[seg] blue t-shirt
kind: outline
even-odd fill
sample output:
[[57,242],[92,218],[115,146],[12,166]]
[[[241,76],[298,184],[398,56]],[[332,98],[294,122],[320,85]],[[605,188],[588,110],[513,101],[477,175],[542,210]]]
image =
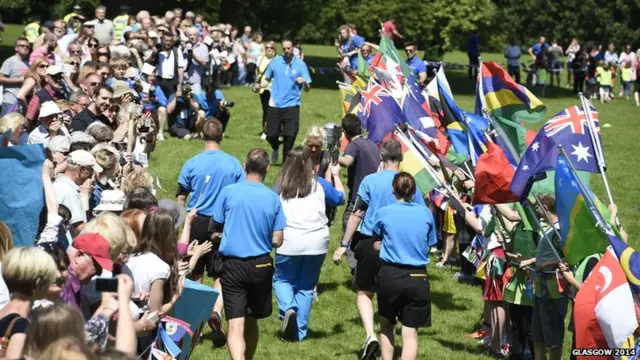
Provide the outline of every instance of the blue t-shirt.
[[351,43],[353,48],[358,49],[365,43],[365,38],[359,35],[355,35],[351,37]]
[[411,60],[407,60],[406,62],[408,66],[409,66],[414,74],[418,75],[421,73],[426,73],[426,67],[423,61],[414,56]]
[[257,257],[271,252],[273,231],[283,230],[286,226],[286,221],[280,200],[277,194],[262,183],[244,181],[239,183],[225,187],[220,194],[220,198],[215,207],[213,220],[224,225],[223,234],[219,250],[221,255],[240,258]]
[[193,94],[200,107],[205,113],[205,119],[213,117],[217,114],[218,110],[218,102],[224,102],[225,98],[221,90],[215,89],[213,97],[209,96],[204,92],[199,92]]
[[549,47],[549,44],[546,43],[542,45],[539,44],[541,43],[537,43],[532,46],[532,50],[534,54],[534,55],[538,55],[541,51],[547,51]]
[[[212,216],[217,199],[222,189],[227,186],[233,184],[238,183],[246,178],[243,168],[239,161],[221,150],[204,151],[187,161],[184,165],[179,176],[178,183],[190,192],[190,196],[187,208],[187,212],[197,206],[199,215]],[[201,195],[208,175],[210,178],[202,196]]]
[[428,247],[435,245],[437,241],[434,219],[430,209],[415,203],[395,202],[378,210],[375,215],[373,234],[382,240],[380,251],[380,261],[402,265],[421,267],[429,264]]
[[269,80],[273,79],[272,83],[270,104],[277,108],[282,108],[300,106],[300,102],[302,87],[296,81],[296,77],[303,77],[307,83],[311,84],[312,81],[305,63],[298,58],[294,58],[290,64],[287,64],[282,56],[277,56],[269,64],[265,72],[265,78]]
[[[378,210],[388,205],[398,202],[393,193],[393,178],[399,172],[394,170],[383,170],[383,171],[366,176],[361,183],[358,191],[358,195],[368,206],[360,231],[361,235],[372,236],[372,231],[374,224],[375,215]],[[422,197],[419,188],[414,197],[414,202],[422,206],[426,206]]]
[[[155,86],[155,90],[154,92],[156,99],[156,103],[149,103],[144,105],[143,108],[143,112],[147,110],[148,109],[155,110],[160,107],[167,107],[168,102],[167,98],[162,89],[160,86]],[[142,96],[146,95],[146,93],[142,93]]]

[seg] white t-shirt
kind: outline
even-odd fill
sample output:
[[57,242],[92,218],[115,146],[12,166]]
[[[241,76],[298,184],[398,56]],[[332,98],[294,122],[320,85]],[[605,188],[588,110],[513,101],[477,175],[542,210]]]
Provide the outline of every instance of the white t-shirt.
[[[9,291],[6,284],[3,279],[1,275],[0,277],[0,310],[4,308],[10,301],[10,296]],[[2,264],[0,264],[0,274],[1,274],[2,268]]]
[[159,51],[158,62],[159,66],[157,67],[158,71],[158,76],[165,79],[172,79],[178,76],[178,74],[174,74],[176,68],[175,63],[174,57],[174,53],[177,52],[178,57],[178,64],[177,68],[186,68],[186,62],[183,56],[183,53],[181,49],[177,49],[176,52],[172,49],[168,51]]
[[139,294],[143,291],[150,295],[152,283],[157,280],[168,281],[171,271],[170,266],[156,255],[150,252],[142,254],[132,255],[123,269],[123,273],[129,274],[132,278],[134,283],[134,290],[133,294]]
[[75,224],[79,222],[86,222],[86,213],[84,209],[83,210],[81,195],[79,191],[79,186],[73,182],[70,178],[63,174],[58,175],[58,176],[53,184],[53,188],[57,203],[67,206],[71,213],[71,217],[70,224]]
[[314,179],[312,192],[306,198],[297,198],[286,200],[281,199],[283,211],[285,215],[287,226],[284,230],[284,238],[283,245],[275,251],[277,254],[290,256],[301,255],[319,255],[327,253],[329,238],[328,220],[325,211],[325,194],[322,186]]

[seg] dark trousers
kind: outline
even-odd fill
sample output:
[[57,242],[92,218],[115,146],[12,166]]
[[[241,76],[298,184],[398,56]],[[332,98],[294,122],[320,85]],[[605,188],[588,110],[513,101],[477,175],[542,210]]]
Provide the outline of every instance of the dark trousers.
[[255,82],[256,80],[255,78],[257,65],[255,63],[251,63],[246,65],[246,73],[247,71],[246,78],[246,83],[251,84]]
[[260,94],[260,98],[262,107],[262,132],[266,134],[267,115],[269,107],[270,93],[269,89],[264,91],[264,92]]
[[584,92],[584,88],[585,76],[584,72],[574,72],[574,76],[573,91],[576,94],[580,92]]
[[280,144],[279,138],[282,134],[283,140],[283,163],[287,156],[289,151],[293,148],[299,128],[299,106],[291,106],[293,107],[279,108],[269,107],[267,117],[267,140],[271,146],[272,149],[278,151]]
[[230,114],[228,110],[226,109],[222,111],[218,111],[215,116],[215,118],[221,122],[223,127],[223,134],[226,130],[226,128],[230,119]]
[[173,79],[166,79],[158,76],[156,80],[156,85],[160,87],[167,98],[168,99],[174,94],[176,93],[178,84],[178,79],[175,75]]
[[531,353],[534,358],[534,344],[531,335],[531,322],[533,307],[529,306],[525,306],[513,304],[509,304],[509,315],[513,324],[517,329],[518,335],[518,340],[524,349],[527,344]]
[[509,65],[511,66],[508,66],[508,74],[517,82],[515,83],[520,83],[521,79],[520,67],[518,66],[512,65],[514,66]]

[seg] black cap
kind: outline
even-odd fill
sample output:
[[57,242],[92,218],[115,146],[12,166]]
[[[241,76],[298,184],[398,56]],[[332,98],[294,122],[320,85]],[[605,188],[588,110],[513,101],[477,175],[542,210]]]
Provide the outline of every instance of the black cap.
[[131,7],[127,5],[121,5],[120,7],[120,11],[123,12],[127,12],[127,13],[131,11]]

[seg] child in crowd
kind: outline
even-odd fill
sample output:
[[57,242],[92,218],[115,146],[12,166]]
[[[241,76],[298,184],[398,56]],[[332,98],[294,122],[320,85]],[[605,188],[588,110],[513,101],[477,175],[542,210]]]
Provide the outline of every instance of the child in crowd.
[[597,73],[596,77],[598,81],[600,98],[600,103],[612,101],[611,100],[613,74],[611,68],[609,64],[600,64],[597,69]]
[[631,95],[631,89],[633,73],[632,69],[631,64],[630,62],[626,62],[623,66],[621,70],[622,87],[624,91],[624,94],[627,100],[629,100]]

